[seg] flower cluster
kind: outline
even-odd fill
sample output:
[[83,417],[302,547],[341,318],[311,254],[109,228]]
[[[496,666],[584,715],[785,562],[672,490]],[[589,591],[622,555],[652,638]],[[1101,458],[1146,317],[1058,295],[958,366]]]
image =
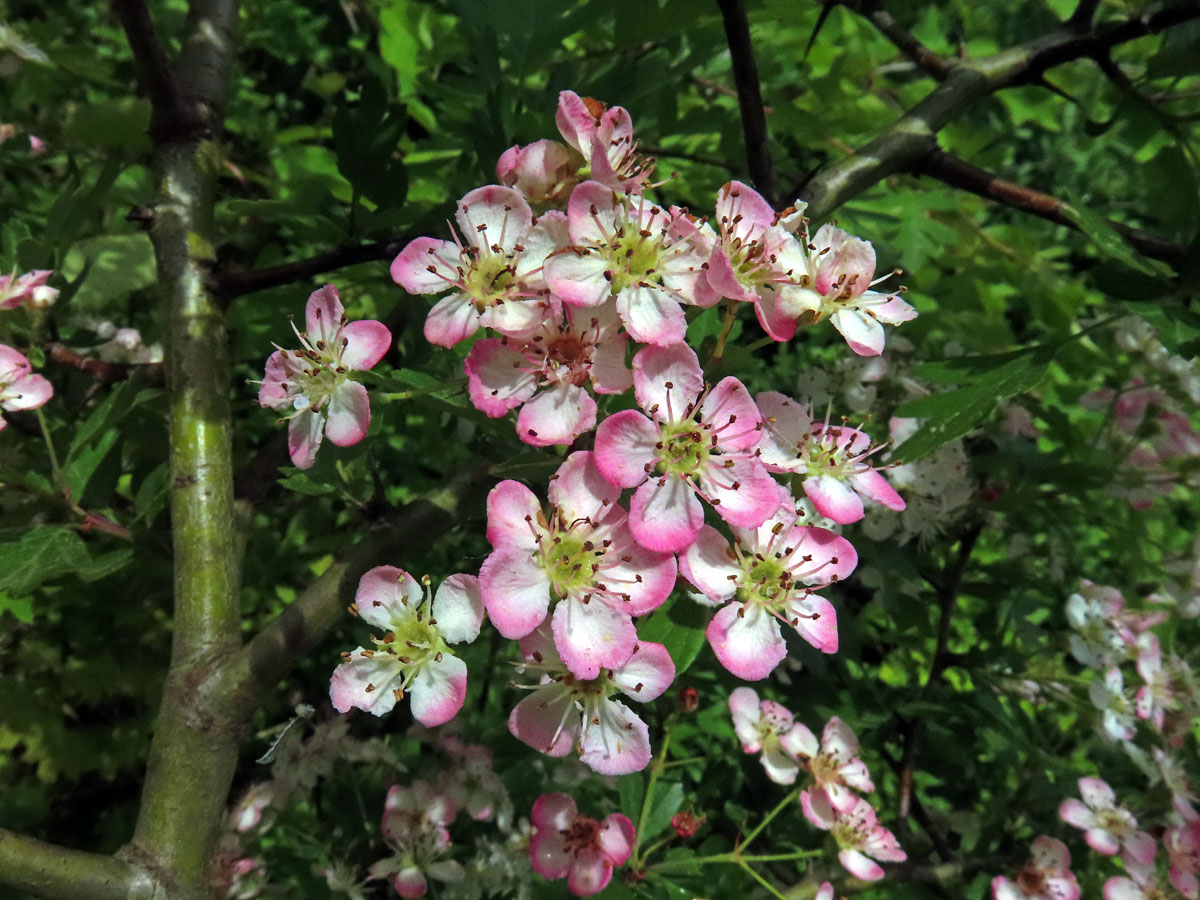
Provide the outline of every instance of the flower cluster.
[[554,793],[541,795],[534,804],[531,818],[535,831],[530,844],[530,860],[535,871],[549,879],[567,878],[569,888],[575,896],[590,896],[604,889],[610,881],[614,867],[623,865],[631,855],[635,837],[634,825],[626,816],[614,812],[600,821],[579,814],[575,800],[567,794]]
[[428,877],[444,882],[457,882],[465,876],[459,863],[441,858],[451,843],[448,827],[456,817],[457,809],[451,799],[423,781],[417,781],[408,787],[393,785],[388,792],[381,824],[383,837],[394,854],[370,866],[369,879],[389,879],[397,893],[402,898],[420,898],[428,892]]

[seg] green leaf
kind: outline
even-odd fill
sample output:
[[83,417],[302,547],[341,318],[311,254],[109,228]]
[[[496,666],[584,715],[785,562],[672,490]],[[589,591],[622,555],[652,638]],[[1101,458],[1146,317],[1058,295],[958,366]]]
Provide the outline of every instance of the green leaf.
[[709,616],[705,608],[691,599],[677,594],[646,618],[639,622],[639,634],[642,639],[664,644],[676,666],[676,677],[682,675],[692,664],[704,645],[705,631]]
[[648,807],[639,841],[643,846],[652,838],[668,826],[671,819],[684,803],[684,791],[681,783],[660,781],[655,785],[653,793],[648,802]]
[[621,776],[618,781],[621,810],[635,823],[640,816],[645,787],[643,776],[637,773]]
[[305,471],[283,467],[281,471],[292,473],[279,479],[279,484],[287,489],[297,493],[312,496],[321,496],[331,494],[336,490],[333,484],[315,481]]
[[[910,462],[928,454],[940,446],[964,435],[986,418],[999,400],[1034,389],[1044,376],[1055,348],[1039,348],[1033,352],[1024,352],[1014,357],[1008,353],[1001,356],[1006,361],[992,368],[970,384],[955,390],[920,398],[902,405],[896,412],[897,416],[929,419],[924,426],[894,452],[892,459],[898,462]],[[975,362],[982,362],[982,358],[976,358]]]
[[1137,253],[1115,229],[1102,217],[1081,204],[1063,204],[1062,212],[1071,221],[1105,254],[1137,271],[1146,275],[1170,278],[1173,273],[1170,267],[1160,261],[1152,260]]
[[405,166],[397,151],[400,139],[404,132],[407,116],[402,107],[390,107],[381,85],[375,79],[368,79],[364,86],[358,104],[352,108],[341,104],[333,118],[333,142],[339,172],[359,194],[384,207],[399,207],[407,196],[408,178]]
[[25,624],[29,624],[33,621],[32,598],[28,596],[22,597],[13,597],[4,592],[0,592],[0,618],[5,612],[10,613],[19,621]]
[[80,537],[71,530],[60,526],[43,526],[26,533],[19,540],[0,545],[0,591],[16,596],[27,595],[42,583],[60,575],[85,567],[89,562],[86,546]]

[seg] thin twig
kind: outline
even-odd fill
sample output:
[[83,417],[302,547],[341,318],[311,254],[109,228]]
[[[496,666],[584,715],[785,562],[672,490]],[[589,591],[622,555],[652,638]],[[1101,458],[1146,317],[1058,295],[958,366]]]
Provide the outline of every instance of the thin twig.
[[717,0],[722,16],[731,58],[746,146],[748,167],[754,187],[774,206],[778,205],[774,172],[772,164],[758,72],[754,57],[747,16],[742,0]]
[[164,142],[189,137],[204,123],[191,109],[180,91],[172,65],[160,40],[152,18],[143,0],[112,0],[112,7],[121,24],[140,72],[141,83],[151,104],[150,135],[155,142]]
[[[1078,230],[1078,225],[1062,211],[1068,205],[1059,198],[1009,181],[943,151],[935,150],[917,162],[914,167],[915,172],[1045,219]],[[1187,247],[1146,231],[1110,221],[1111,226],[1133,247],[1144,255],[1177,266],[1182,265],[1187,253]]]
[[45,347],[48,358],[55,363],[87,373],[96,381],[103,384],[126,380],[136,373],[141,373],[151,381],[161,383],[165,377],[162,363],[128,364],[116,364],[89,357],[58,342],[52,342]]
[[264,268],[244,271],[217,271],[214,276],[217,284],[217,292],[225,303],[243,295],[302,281],[322,273],[361,263],[393,259],[411,239],[404,237],[393,240],[342,246],[306,259]]
[[840,4],[870,20],[877,30],[923,71],[940,81],[945,79],[952,68],[959,62],[955,59],[944,57],[934,52],[927,47],[874,0],[843,0]]

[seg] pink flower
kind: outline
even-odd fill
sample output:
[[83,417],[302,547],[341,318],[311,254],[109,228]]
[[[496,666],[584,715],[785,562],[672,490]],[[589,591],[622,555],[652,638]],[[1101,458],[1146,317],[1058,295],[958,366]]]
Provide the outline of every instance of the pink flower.
[[1120,741],[1131,739],[1136,731],[1133,705],[1125,691],[1122,672],[1118,666],[1112,666],[1105,671],[1102,678],[1093,680],[1088,687],[1089,697],[1095,707],[1101,711],[1103,732],[1109,740]]
[[1115,804],[1115,795],[1109,784],[1098,778],[1086,777],[1079,779],[1078,785],[1083,801],[1072,798],[1063,801],[1059,808],[1059,815],[1066,823],[1085,831],[1085,838],[1089,846],[1098,853],[1109,856],[1115,855],[1123,846],[1125,859],[1147,866],[1153,862],[1156,846],[1154,839],[1146,832],[1138,830],[1136,818],[1126,809]]
[[806,738],[812,738],[811,732],[801,723],[795,722],[792,713],[781,705],[769,700],[760,701],[756,692],[748,687],[739,687],[731,693],[728,702],[734,728],[744,753],[762,753],[761,762],[769,778],[776,783],[787,785],[794,783],[802,765],[800,759]]
[[1188,900],[1196,900],[1200,893],[1200,882],[1197,877],[1200,872],[1200,819],[1196,818],[1195,812],[1185,801],[1181,808],[1190,813],[1181,823],[1167,829],[1163,839],[1169,860],[1169,880]]
[[0,310],[9,310],[17,308],[23,302],[29,302],[32,306],[44,307],[53,305],[60,291],[47,285],[48,280],[53,273],[51,270],[35,270],[19,276],[11,275],[0,275]]
[[820,748],[811,732],[805,729],[799,750],[801,756],[808,758],[808,767],[818,791],[823,791],[830,805],[837,813],[850,814],[859,803],[860,798],[852,792],[850,788],[868,793],[875,790],[865,763],[857,757],[858,749],[857,737],[851,728],[835,716],[828,721],[823,731]]
[[551,508],[548,516],[531,490],[516,481],[503,481],[489,493],[487,537],[494,548],[479,571],[483,602],[494,625],[505,638],[524,638],[546,619],[552,597],[558,600],[553,613],[553,632],[558,651],[576,677],[593,680],[603,668],[621,667],[629,658],[638,639],[630,616],[642,615],[660,606],[675,585],[677,568],[673,555],[639,547],[629,530],[626,513],[617,503],[621,492],[602,478],[589,451],[572,452],[552,479],[548,491]]
[[493,419],[521,406],[517,422],[517,437],[533,446],[568,445],[596,424],[596,403],[584,388],[589,382],[598,393],[622,393],[632,385],[632,376],[625,364],[626,337],[620,332],[615,310],[610,306],[588,309],[564,307],[555,301],[552,314],[531,337],[518,339],[504,337],[480,340],[472,347],[465,364],[470,398],[475,406]]
[[680,558],[680,572],[714,605],[728,604],[716,614],[705,633],[721,664],[740,678],[756,680],[766,677],[786,657],[787,648],[780,629],[781,622],[795,629],[808,643],[825,653],[837,652],[838,641],[836,612],[829,601],[813,593],[813,586],[827,585],[849,575],[857,564],[857,555],[850,542],[826,529],[802,526],[794,503],[789,497],[777,512],[755,529],[733,528],[734,542],[732,548],[719,532],[705,524],[694,542]]
[[288,448],[292,463],[300,469],[312,467],[324,433],[336,446],[350,446],[364,439],[370,423],[370,407],[366,387],[351,379],[350,372],[370,369],[380,361],[391,344],[391,333],[381,322],[370,320],[348,322],[335,286],[327,285],[311,294],[306,306],[306,331],[294,330],[303,347],[299,350],[277,350],[269,357],[258,397],[261,406],[277,410],[289,410]]
[[497,807],[510,807],[507,789],[492,767],[492,751],[485,746],[465,744],[456,736],[448,735],[441,738],[439,745],[452,760],[443,789],[448,798],[477,821],[491,820]]
[[718,296],[753,303],[761,326],[773,338],[780,341],[791,339],[796,329],[796,318],[777,315],[776,290],[786,291],[808,270],[804,250],[793,234],[778,224],[775,212],[759,193],[741,182],[730,181],[719,190],[716,208],[719,236],[708,264],[704,284]]
[[635,394],[646,415],[633,409],[619,412],[602,421],[596,432],[596,464],[605,478],[616,487],[637,489],[630,504],[630,526],[638,543],[655,550],[674,552],[688,548],[700,532],[705,514],[697,495],[710,503],[728,524],[754,529],[771,516],[787,498],[787,491],[772,478],[757,456],[763,422],[745,387],[736,378],[726,377],[710,392],[703,392],[703,377],[696,354],[684,344],[668,348],[645,347],[633,359]]
[[571,152],[570,148],[556,141],[543,139],[523,147],[515,145],[504,152],[497,163],[497,178],[501,184],[516,189],[531,203],[556,204],[568,196],[577,182],[576,176],[579,166],[579,157]]
[[552,757],[566,756],[577,743],[582,761],[603,775],[623,775],[643,769],[651,758],[648,729],[644,721],[611,695],[618,692],[638,702],[647,702],[661,695],[674,679],[675,667],[664,645],[650,642],[638,642],[626,664],[602,670],[594,680],[577,679],[562,663],[548,629],[544,625],[519,642],[526,662],[518,669],[542,674],[539,686],[528,686],[533,692],[516,706],[509,717],[509,732],[529,746]]
[[876,260],[872,245],[831,225],[823,225],[808,245],[807,272],[796,279],[798,285],[783,288],[778,292],[775,314],[781,318],[802,319],[808,324],[814,324],[828,316],[854,353],[863,356],[878,356],[884,348],[885,334],[881,323],[893,325],[916,318],[916,310],[895,294],[882,294],[868,289],[891,275],[872,281]]
[[[53,387],[43,376],[33,373],[31,365],[26,357],[11,347],[0,344],[0,410],[9,411],[22,411],[38,408],[47,403],[53,394]],[[0,415],[0,430],[7,426],[4,418]]]
[[478,635],[484,615],[477,577],[463,574],[452,575],[441,584],[431,605],[420,584],[406,572],[394,566],[376,566],[360,579],[353,610],[366,622],[382,630],[383,637],[372,636],[375,649],[356,648],[333,673],[329,695],[334,708],[343,713],[354,707],[382,717],[408,692],[411,696],[412,714],[417,721],[430,728],[450,721],[461,708],[466,693],[467,671],[465,664],[453,654],[447,643],[472,642]]
[[1124,599],[1120,591],[1112,587],[1095,584],[1086,579],[1081,579],[1080,591],[1069,596],[1066,605],[1066,615],[1069,623],[1076,632],[1068,637],[1071,653],[1082,664],[1096,668],[1103,668],[1121,660],[1124,656],[1125,643],[1116,627],[1117,618],[1124,605]]
[[1144,632],[1137,640],[1138,654],[1136,668],[1144,683],[1138,690],[1136,698],[1136,710],[1138,717],[1144,720],[1150,720],[1156,730],[1162,732],[1166,711],[1178,708],[1178,703],[1169,675],[1163,666],[1161,652],[1157,636],[1150,632]]
[[569,306],[596,307],[615,297],[617,311],[629,334],[638,341],[665,347],[683,342],[687,323],[680,304],[710,305],[717,301],[696,290],[709,254],[694,223],[681,212],[664,210],[639,194],[619,194],[594,180],[576,186],[569,201],[567,215],[571,245],[547,258],[544,277],[551,291]]
[[992,892],[994,900],[1079,900],[1080,889],[1075,877],[1070,870],[1070,856],[1065,844],[1042,834],[1033,841],[1030,860],[1016,873],[1014,882],[1003,876],[996,876],[992,881]]
[[611,814],[601,821],[579,815],[574,799],[566,793],[541,794],[533,806],[531,818],[535,831],[530,843],[530,858],[534,871],[548,879],[568,878],[568,887],[574,896],[590,896],[604,889],[610,881],[614,867],[623,865],[631,855],[635,837],[635,827],[627,817],[618,813]]
[[427,316],[424,331],[426,339],[437,346],[452,347],[483,326],[511,336],[527,335],[541,323],[545,308],[542,266],[548,254],[565,243],[566,235],[562,213],[548,213],[536,222],[527,201],[513,188],[492,185],[473,190],[460,199],[455,219],[466,243],[425,237],[410,242],[393,261],[390,271],[394,281],[411,294],[451,294],[438,301]]
[[879,824],[874,810],[864,798],[856,797],[847,811],[841,813],[831,805],[824,791],[803,791],[800,796],[802,811],[811,824],[820,829],[830,831],[841,849],[838,855],[839,861],[853,875],[864,880],[873,881],[881,879],[885,873],[875,860],[887,862],[901,862],[908,858],[891,831]]
[[1150,871],[1136,873],[1134,878],[1122,877],[1111,877],[1105,883],[1103,889],[1103,900],[1164,900],[1170,896],[1164,887],[1159,884],[1156,876]]
[[849,524],[860,520],[864,513],[862,495],[897,512],[906,509],[905,502],[880,473],[866,461],[879,449],[862,430],[814,421],[810,408],[776,392],[764,392],[755,398],[767,427],[760,449],[763,461],[771,471],[796,473],[804,476],[803,488],[819,514],[840,524]]
[[571,91],[560,92],[556,123],[565,141],[581,154],[591,167],[591,179],[614,189],[627,189],[640,187],[647,181],[654,169],[655,160],[638,156],[630,114],[622,107],[606,108],[604,104],[591,98],[582,98]]
[[427,893],[427,876],[446,882],[461,881],[465,873],[457,862],[438,859],[451,844],[447,826],[454,820],[457,811],[452,801],[423,781],[416,781],[408,788],[393,784],[389,791],[382,819],[382,830],[385,840],[394,852],[393,856],[376,862],[370,867],[368,879],[389,878],[399,897],[418,898]]
[[823,882],[820,886],[813,900],[834,900],[834,890],[832,884],[829,882]]
[[275,790],[272,782],[261,782],[252,786],[248,792],[238,804],[232,815],[234,829],[239,832],[246,832],[256,829],[262,821],[264,811],[275,798]]

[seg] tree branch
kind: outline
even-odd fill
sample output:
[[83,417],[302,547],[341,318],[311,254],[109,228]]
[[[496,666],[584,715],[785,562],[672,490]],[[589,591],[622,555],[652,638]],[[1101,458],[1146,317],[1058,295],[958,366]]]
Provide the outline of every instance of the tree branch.
[[1188,0],[1103,26],[1085,34],[1064,28],[981,60],[960,62],[953,66],[942,83],[912,109],[862,148],[818,174],[796,191],[809,202],[807,215],[815,221],[824,220],[838,207],[890,175],[910,170],[936,147],[936,133],[979,99],[1007,87],[1037,82],[1047,69],[1075,59],[1097,56],[1108,48],[1200,17],[1200,1]]
[[128,379],[135,373],[142,372],[152,381],[161,382],[163,377],[163,366],[159,363],[125,364],[108,363],[102,360],[87,356],[59,342],[51,342],[45,346],[47,357],[55,363],[87,373],[98,383],[105,384]]
[[1100,0],[1080,0],[1072,14],[1066,22],[1065,26],[1079,31],[1090,27],[1100,4]]
[[731,58],[746,146],[748,167],[753,185],[773,207],[778,205],[775,177],[770,154],[769,142],[759,79],[754,57],[747,16],[742,0],[717,0],[722,16]]
[[319,274],[360,263],[393,259],[409,242],[411,238],[402,237],[385,242],[370,242],[362,244],[342,246],[307,259],[265,268],[245,271],[218,271],[215,275],[218,293],[225,304],[242,295],[305,280]]
[[[1078,230],[1078,225],[1063,213],[1063,208],[1068,205],[1061,199],[1006,180],[940,150],[935,150],[916,164],[913,171],[945,183],[1062,225]],[[1110,226],[1125,238],[1128,243],[1142,254],[1178,267],[1186,259],[1187,247],[1142,230],[1110,221]]]
[[159,142],[183,138],[204,124],[191,109],[180,91],[171,63],[159,38],[152,18],[143,0],[112,0],[112,6],[127,37],[131,50],[140,70],[142,85],[151,104],[151,118],[150,133],[152,141]]
[[943,57],[932,51],[901,25],[875,0],[841,0],[841,5],[870,20],[877,30],[923,71],[940,81],[945,79],[950,71],[959,61]]
[[53,900],[151,900],[155,892],[154,881],[141,869],[113,857],[77,851],[11,832],[0,827],[0,883],[16,890]]

